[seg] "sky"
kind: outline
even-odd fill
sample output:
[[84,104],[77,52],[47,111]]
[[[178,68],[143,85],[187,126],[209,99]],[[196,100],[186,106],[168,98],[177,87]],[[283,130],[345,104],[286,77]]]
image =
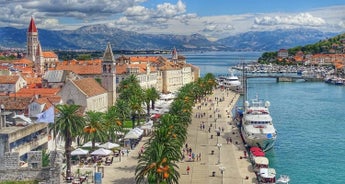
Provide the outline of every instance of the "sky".
[[0,0],[0,27],[8,27],[27,28],[31,18],[34,18],[38,29],[64,30],[73,30],[86,25],[106,24],[107,26],[140,33],[163,34],[171,34],[188,35],[197,33],[205,36],[211,40],[215,40],[240,33],[251,31],[265,31],[278,29],[305,28],[313,28],[321,31],[334,32],[345,32],[345,0],[287,0],[283,1],[275,0]]

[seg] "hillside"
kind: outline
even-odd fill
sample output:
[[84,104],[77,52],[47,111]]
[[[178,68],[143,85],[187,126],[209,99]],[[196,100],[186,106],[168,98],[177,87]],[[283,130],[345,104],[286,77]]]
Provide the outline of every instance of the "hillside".
[[[344,54],[345,52],[345,33],[343,33],[333,37],[321,40],[317,42],[310,44],[309,44],[302,46],[298,46],[290,48],[287,48],[289,55],[295,55],[298,51],[302,51],[305,54]],[[263,53],[261,57],[259,58],[259,62],[265,62],[276,61],[277,59],[277,51],[273,52],[267,52]]]
[[[200,34],[185,35],[163,34],[140,34],[140,33],[107,27],[106,25],[94,25],[92,26],[85,26],[72,31],[56,31],[39,29],[39,37],[42,47],[46,50],[73,50],[77,49],[96,50],[103,50],[108,42],[112,43],[114,50],[170,50],[174,47],[181,51],[191,50],[224,51],[274,51],[283,48],[289,48],[301,45],[310,44],[336,35],[336,33],[326,33],[311,29],[297,29],[255,32],[248,32],[218,40],[213,42],[209,40],[204,36]],[[25,48],[26,40],[26,29],[19,29],[8,27],[2,27],[0,30],[0,47],[9,48]]]

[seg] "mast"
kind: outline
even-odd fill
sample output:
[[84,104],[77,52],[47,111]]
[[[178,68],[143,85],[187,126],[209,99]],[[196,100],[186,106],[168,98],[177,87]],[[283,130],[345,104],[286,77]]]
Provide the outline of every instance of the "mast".
[[243,82],[242,80],[243,86],[243,107],[245,103],[245,102],[247,99],[247,78],[245,69],[245,65],[243,61],[242,62],[242,78]]

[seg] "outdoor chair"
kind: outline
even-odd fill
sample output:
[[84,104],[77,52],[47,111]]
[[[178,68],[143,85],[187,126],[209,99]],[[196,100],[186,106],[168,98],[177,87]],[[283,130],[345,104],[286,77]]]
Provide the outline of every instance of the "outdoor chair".
[[105,165],[108,166],[112,164],[113,162],[114,157],[110,158],[112,159],[108,159],[105,161]]

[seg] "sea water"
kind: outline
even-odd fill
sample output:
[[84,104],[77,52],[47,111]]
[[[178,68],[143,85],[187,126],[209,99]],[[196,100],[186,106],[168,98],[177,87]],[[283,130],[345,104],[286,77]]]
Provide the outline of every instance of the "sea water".
[[[257,97],[271,102],[270,110],[274,125],[278,133],[277,141],[273,149],[266,154],[270,161],[270,167],[276,168],[277,178],[281,175],[288,175],[290,178],[290,184],[338,184],[345,182],[345,86],[337,86],[328,84],[321,82],[283,82],[277,83],[275,79],[248,79],[248,100]],[[229,67],[245,62],[252,62],[252,60],[259,57],[261,53],[243,53],[221,52],[214,52],[210,53],[188,53],[184,54],[188,62],[200,67],[202,76],[208,73],[212,73],[216,75],[227,73]]]

